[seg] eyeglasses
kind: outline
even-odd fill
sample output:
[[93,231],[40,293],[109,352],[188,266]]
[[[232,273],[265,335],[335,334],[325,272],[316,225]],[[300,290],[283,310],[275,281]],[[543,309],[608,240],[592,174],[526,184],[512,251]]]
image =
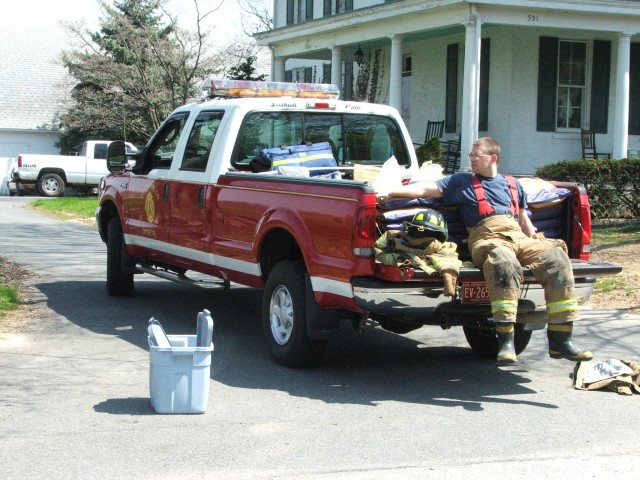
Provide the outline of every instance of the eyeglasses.
[[481,157],[490,156],[492,155],[488,154],[483,154],[473,153],[469,153],[468,156],[469,158],[473,158],[475,157],[476,159]]

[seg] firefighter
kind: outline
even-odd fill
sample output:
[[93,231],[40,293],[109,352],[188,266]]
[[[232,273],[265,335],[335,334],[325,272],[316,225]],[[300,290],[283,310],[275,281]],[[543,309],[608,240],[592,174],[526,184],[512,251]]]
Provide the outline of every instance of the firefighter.
[[497,141],[489,136],[476,140],[469,155],[472,173],[462,172],[433,181],[414,183],[392,191],[377,193],[381,203],[388,197],[414,198],[419,197],[441,198],[445,204],[458,206],[463,221],[469,233],[468,241],[473,263],[482,269],[487,283],[492,314],[495,321],[498,340],[498,353],[497,360],[499,364],[512,364],[518,362],[514,345],[514,325],[516,320],[519,294],[523,275],[522,266],[528,266],[544,289],[547,310],[549,354],[552,358],[563,358],[573,361],[592,360],[592,352],[579,350],[572,342],[573,322],[579,319],[572,268],[564,243],[538,235],[525,211],[526,199],[519,180],[497,173],[501,150]]

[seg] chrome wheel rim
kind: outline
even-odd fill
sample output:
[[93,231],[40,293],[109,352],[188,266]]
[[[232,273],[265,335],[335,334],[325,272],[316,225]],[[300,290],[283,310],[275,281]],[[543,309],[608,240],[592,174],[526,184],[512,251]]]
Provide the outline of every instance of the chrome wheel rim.
[[279,286],[273,293],[270,305],[270,322],[273,339],[280,345],[286,345],[290,338],[293,330],[294,316],[293,304],[291,296],[287,288],[283,286]]

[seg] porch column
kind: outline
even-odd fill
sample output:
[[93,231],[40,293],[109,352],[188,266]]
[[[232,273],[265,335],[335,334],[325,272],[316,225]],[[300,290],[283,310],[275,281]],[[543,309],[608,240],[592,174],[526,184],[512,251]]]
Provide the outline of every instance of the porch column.
[[618,40],[618,48],[616,78],[615,109],[612,159],[621,159],[627,157],[628,143],[629,100],[630,90],[630,45],[631,33],[620,33]]
[[396,108],[399,112],[401,109],[401,99],[402,77],[402,55],[403,35],[394,35],[390,37],[391,39],[390,77],[389,96],[389,106]]
[[272,78],[276,81],[285,81],[285,68],[286,58],[280,57],[276,57],[274,52],[271,57],[273,58],[272,65],[273,65],[272,70],[273,68]]
[[340,91],[340,98],[343,99],[342,72],[342,47],[333,46],[331,50],[331,83],[337,86]]
[[470,22],[465,24],[466,33],[465,38],[465,50],[463,80],[462,107],[461,132],[461,158],[460,171],[470,171],[471,167],[467,154],[471,151],[472,146],[478,135],[479,80],[480,58],[480,21]]

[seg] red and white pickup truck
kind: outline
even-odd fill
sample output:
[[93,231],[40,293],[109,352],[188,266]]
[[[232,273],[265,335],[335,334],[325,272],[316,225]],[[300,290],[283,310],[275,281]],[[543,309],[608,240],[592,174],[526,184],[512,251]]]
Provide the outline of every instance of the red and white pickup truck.
[[[138,155],[128,155],[122,142],[111,143],[107,161],[111,173],[101,182],[96,218],[100,233],[107,246],[107,291],[113,295],[130,295],[134,290],[134,274],[148,273],[183,283],[208,286],[208,282],[193,280],[186,273],[192,271],[218,278],[225,287],[232,282],[264,290],[262,320],[266,343],[273,359],[286,366],[302,366],[319,360],[330,336],[336,333],[341,319],[351,320],[356,328],[363,328],[369,318],[393,333],[406,333],[423,325],[462,326],[471,347],[480,354],[496,357],[497,341],[480,269],[461,268],[455,296],[444,296],[442,276],[384,266],[375,261],[373,246],[382,229],[373,184],[357,179],[360,166],[380,166],[393,156],[408,177],[419,171],[411,139],[398,113],[388,106],[337,100],[337,89],[324,85],[213,81],[213,99],[175,109]],[[589,262],[590,212],[586,191],[575,185],[563,185],[569,192],[553,215],[557,237],[566,240],[573,262],[577,292],[583,302],[589,299],[597,276],[619,273],[620,266]],[[285,174],[285,169],[256,172],[255,158],[263,149],[328,141],[335,162],[334,174],[312,176],[327,171],[293,167],[294,175]],[[544,327],[545,307],[542,289],[526,268],[516,333],[517,352],[525,349],[533,329]],[[458,237],[460,252],[464,255],[464,238]]]

